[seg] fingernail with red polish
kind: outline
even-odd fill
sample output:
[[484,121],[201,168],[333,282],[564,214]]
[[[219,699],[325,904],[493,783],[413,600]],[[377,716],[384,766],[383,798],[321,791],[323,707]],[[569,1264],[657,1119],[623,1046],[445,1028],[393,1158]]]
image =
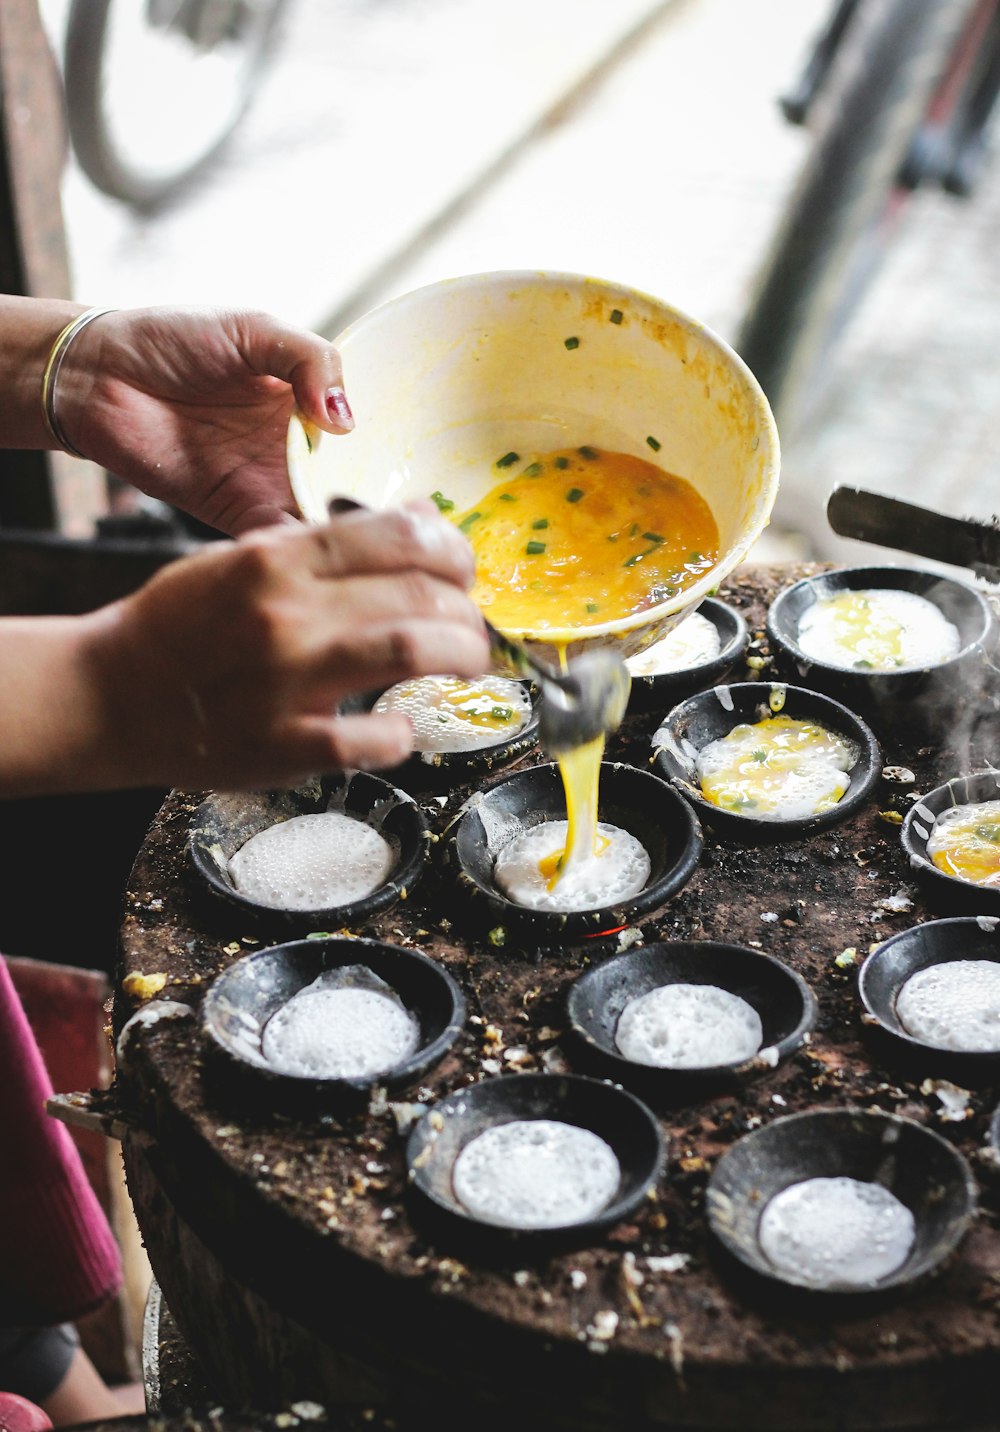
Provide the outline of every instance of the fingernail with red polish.
[[344,390],[340,387],[332,387],[327,390],[326,405],[329,416],[343,427],[351,430],[354,426],[354,419]]

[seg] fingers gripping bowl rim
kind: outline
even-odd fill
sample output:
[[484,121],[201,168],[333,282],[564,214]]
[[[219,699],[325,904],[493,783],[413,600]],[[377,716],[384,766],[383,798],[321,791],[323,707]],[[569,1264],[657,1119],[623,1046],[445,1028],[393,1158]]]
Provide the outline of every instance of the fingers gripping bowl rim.
[[722,339],[680,311],[636,289],[597,279],[555,272],[503,271],[465,276],[420,288],[365,314],[334,340],[341,354],[356,426],[350,434],[330,439],[298,413],[289,422],[286,459],[293,492],[306,520],[324,522],[330,496],[346,495],[380,508],[431,495],[445,483],[458,511],[473,503],[497,481],[492,465],[501,453],[591,445],[643,457],[690,482],[709,505],[720,532],[720,559],[691,586],[642,612],[615,621],[547,631],[544,639],[523,630],[507,634],[529,639],[539,655],[576,654],[587,646],[614,644],[624,657],[637,653],[665,634],[740,562],[768,521],[778,485],[778,435],[764,394],[745,364]]

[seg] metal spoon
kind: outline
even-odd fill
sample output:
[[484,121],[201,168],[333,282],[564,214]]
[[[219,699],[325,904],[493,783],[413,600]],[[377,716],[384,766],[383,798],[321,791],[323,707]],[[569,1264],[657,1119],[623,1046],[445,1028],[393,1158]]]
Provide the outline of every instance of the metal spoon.
[[[613,731],[621,724],[628,704],[631,676],[621,656],[605,647],[585,652],[569,661],[566,672],[558,671],[532,654],[525,644],[506,636],[484,618],[492,655],[503,660],[515,673],[532,678],[541,689],[544,699],[540,710],[539,727],[542,745],[552,756],[564,754]],[[365,509],[365,505],[348,497],[333,497],[327,505],[331,518],[348,511]]]

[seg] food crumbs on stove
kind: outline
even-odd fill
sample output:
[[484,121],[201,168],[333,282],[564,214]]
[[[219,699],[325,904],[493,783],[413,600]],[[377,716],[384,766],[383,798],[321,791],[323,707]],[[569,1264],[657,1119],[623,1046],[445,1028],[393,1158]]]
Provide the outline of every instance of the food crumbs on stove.
[[141,1001],[149,1000],[164,989],[168,981],[168,977],[166,973],[161,972],[146,974],[137,971],[133,971],[124,976],[122,983],[122,991],[131,998]]

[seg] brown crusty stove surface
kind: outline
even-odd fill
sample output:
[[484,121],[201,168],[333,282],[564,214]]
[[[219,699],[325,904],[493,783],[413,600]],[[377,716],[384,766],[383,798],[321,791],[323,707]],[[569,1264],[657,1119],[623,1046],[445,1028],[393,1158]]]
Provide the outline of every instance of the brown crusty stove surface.
[[[137,1212],[159,1283],[185,1333],[223,1382],[222,1398],[285,1407],[292,1395],[331,1397],[329,1379],[290,1389],[272,1369],[273,1397],[232,1384],[233,1347],[220,1359],[205,1345],[207,1318],[192,1287],[199,1275],[163,1231],[166,1209],[188,1224],[230,1278],[324,1345],[337,1345],[374,1377],[356,1397],[404,1428],[432,1411],[439,1425],[519,1421],[526,1426],[781,1428],[988,1426],[1000,1359],[1000,1176],[986,1139],[998,1087],[969,1090],[964,1117],[953,1119],[937,1085],[873,1057],[857,993],[857,968],[836,959],[853,946],[859,964],[873,942],[933,916],[885,812],[906,805],[884,789],[851,821],[796,844],[744,849],[725,844],[706,830],[704,856],[690,884],[641,929],[642,940],[713,939],[750,945],[784,960],[805,978],[819,1002],[819,1018],[810,1042],[784,1065],[732,1091],[683,1107],[658,1107],[669,1158],[654,1201],[595,1245],[539,1261],[477,1262],[426,1242],[412,1218],[404,1174],[401,1100],[428,1102],[459,1086],[504,1072],[565,1069],[561,1005],[568,982],[602,953],[582,946],[533,956],[471,937],[451,912],[447,889],[426,878],[409,899],[356,932],[425,950],[456,976],[469,1002],[465,1035],[422,1086],[349,1126],[277,1116],[221,1095],[208,1074],[197,1020],[165,1020],[147,1028],[135,1063],[119,1074],[112,1098],[143,1131],[125,1141]],[[925,1285],[840,1312],[742,1288],[715,1258],[704,1213],[704,1189],[714,1161],[744,1132],[792,1111],[848,1105],[900,1113],[942,1133],[970,1160],[980,1191],[979,1214],[954,1258]],[[210,911],[185,856],[186,829],[201,796],[174,792],[155,819],[131,876],[122,929],[122,971],[167,975],[161,996],[196,1006],[215,975],[263,941],[237,917]],[[962,756],[948,745],[899,748],[882,732],[885,762],[910,766],[922,792],[997,755],[998,716],[991,710],[976,721]],[[780,588],[816,567],[744,568],[719,593],[747,616],[762,669],[734,673],[731,680],[771,677],[763,631],[766,604]],[[657,714],[630,719],[609,745],[609,757],[646,767]],[[424,806],[439,831],[469,792]],[[117,1029],[138,1005],[119,989],[114,1008]],[[676,1253],[672,1272],[646,1262]]]

